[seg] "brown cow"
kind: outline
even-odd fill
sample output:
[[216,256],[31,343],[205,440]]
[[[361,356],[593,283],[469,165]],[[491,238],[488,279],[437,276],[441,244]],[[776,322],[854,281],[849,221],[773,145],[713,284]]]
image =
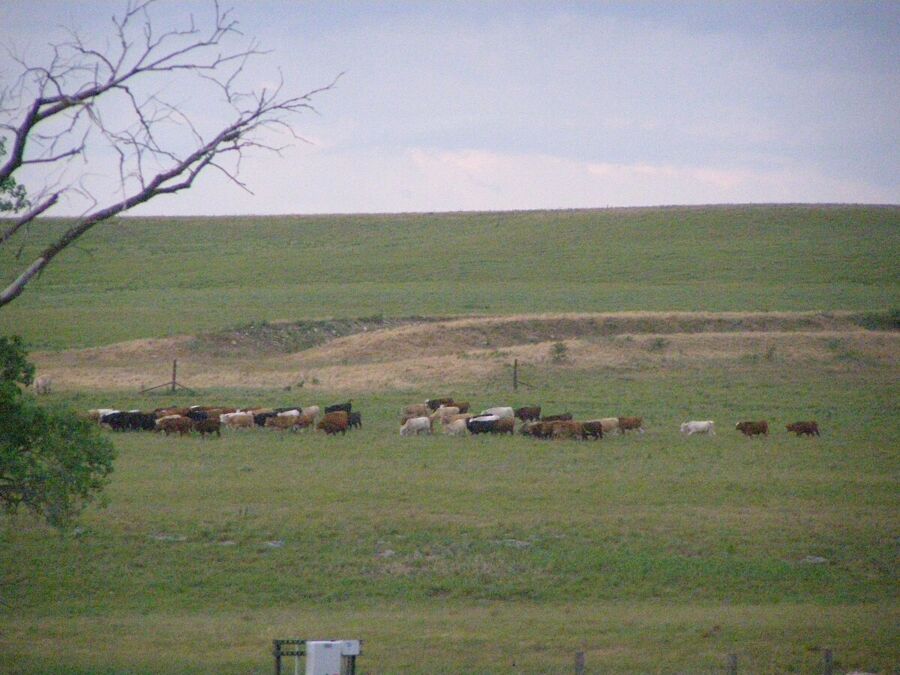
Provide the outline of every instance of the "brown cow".
[[507,433],[511,435],[514,433],[515,419],[511,418],[498,419],[491,432],[491,433],[498,434],[503,434]]
[[763,420],[761,421],[744,421],[736,424],[736,429],[741,431],[746,436],[750,437],[756,435],[768,435],[768,425],[767,421]]
[[452,401],[450,405],[458,407],[461,413],[466,413],[470,410],[470,405],[469,401]]
[[552,439],[575,438],[584,439],[584,429],[582,423],[575,421],[560,420],[552,422]]
[[221,423],[218,417],[210,417],[203,420],[194,420],[192,426],[194,431],[198,431],[201,435],[203,439],[207,434],[211,434],[215,433],[218,437],[221,437]]
[[621,434],[623,434],[628,430],[636,430],[640,433],[644,433],[643,424],[643,417],[618,417],[618,427]]
[[799,437],[805,434],[812,436],[820,436],[820,435],[816,420],[810,421],[801,421],[786,425],[787,432],[794,432]]
[[345,411],[334,411],[336,412],[327,413],[318,424],[317,428],[324,431],[328,435],[334,435],[338,433],[346,434],[349,424],[349,414]]
[[264,427],[272,429],[285,430],[290,430],[295,427],[298,417],[296,416],[276,416],[265,418]]
[[589,436],[595,439],[599,439],[603,437],[603,428],[601,420],[593,420],[591,421],[587,421],[582,423],[585,439]]
[[536,438],[543,439],[548,438],[552,432],[552,422],[531,421],[523,424],[520,430],[522,434]]
[[191,433],[193,422],[190,418],[182,416],[173,416],[175,415],[156,419],[155,432],[163,431],[167,437],[170,433],[177,432],[181,436]]
[[541,415],[541,406],[524,406],[515,410],[515,417],[524,422],[527,421],[539,420]]

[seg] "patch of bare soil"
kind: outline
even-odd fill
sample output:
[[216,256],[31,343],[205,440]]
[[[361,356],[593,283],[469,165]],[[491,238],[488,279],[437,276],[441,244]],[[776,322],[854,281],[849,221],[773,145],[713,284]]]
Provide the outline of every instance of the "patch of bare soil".
[[[262,346],[257,351],[250,348],[261,332],[242,342],[237,349],[222,348],[217,339],[183,337],[134,341],[90,349],[32,354],[40,372],[51,375],[58,389],[136,389],[166,381],[171,376],[171,360],[178,359],[178,380],[192,387],[292,387],[300,385],[331,390],[364,391],[416,388],[439,382],[448,384],[481,381],[502,376],[515,358],[528,365],[589,369],[658,369],[716,361],[751,363],[759,361],[819,362],[846,369],[861,364],[897,367],[900,350],[900,330],[869,330],[859,325],[859,313],[636,313],[529,315],[418,321],[398,319],[399,325],[376,328],[361,320],[356,333],[331,338],[312,347],[286,351],[281,347]],[[565,360],[558,363],[559,343],[565,344]],[[313,321],[301,330],[326,328]],[[349,330],[350,323],[326,330]]]

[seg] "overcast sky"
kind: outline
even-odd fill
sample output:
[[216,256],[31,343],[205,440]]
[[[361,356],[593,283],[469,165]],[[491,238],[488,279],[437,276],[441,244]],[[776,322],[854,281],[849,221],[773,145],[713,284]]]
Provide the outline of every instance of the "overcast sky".
[[[318,113],[299,118],[295,129],[311,143],[295,143],[280,156],[261,153],[243,163],[241,177],[255,194],[246,194],[218,175],[207,175],[188,193],[161,198],[132,212],[146,214],[267,214],[482,210],[763,202],[837,202],[900,203],[900,2],[502,2],[298,2],[259,0],[232,3],[242,30],[272,52],[246,71],[256,87],[277,80],[280,71],[288,88],[299,93],[328,83],[344,72],[334,89],[315,98]],[[109,36],[109,18],[125,5],[117,1],[8,0],[0,5],[0,42],[24,53],[57,37],[63,24],[86,36]],[[209,2],[171,2],[155,7],[161,24],[195,11],[200,18]],[[214,115],[215,101],[203,99],[204,110]],[[0,74],[7,81],[14,72],[7,62]],[[81,208],[73,199],[64,208]]]

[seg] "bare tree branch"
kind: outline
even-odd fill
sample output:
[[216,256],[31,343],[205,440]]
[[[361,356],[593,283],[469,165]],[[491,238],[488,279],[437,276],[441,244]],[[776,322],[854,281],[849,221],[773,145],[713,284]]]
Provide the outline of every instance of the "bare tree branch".
[[[120,16],[112,17],[113,40],[101,50],[70,31],[67,41],[53,44],[48,64],[35,67],[16,57],[23,71],[17,80],[0,93],[0,133],[9,137],[9,153],[0,167],[0,181],[13,180],[20,169],[51,169],[66,177],[75,158],[111,161],[111,170],[95,172],[118,175],[118,196],[109,204],[91,189],[87,173],[82,170],[66,186],[52,191],[0,235],[0,247],[18,237],[69,193],[85,199],[92,205],[64,232],[48,242],[0,293],[0,308],[12,301],[62,252],[97,224],[161,195],[174,194],[190,188],[201,173],[212,167],[238,188],[250,192],[248,185],[239,177],[241,161],[249,150],[264,150],[278,153],[283,147],[265,139],[266,132],[285,132],[302,141],[292,125],[296,115],[313,111],[312,98],[333,88],[340,75],[327,85],[299,95],[285,95],[282,76],[275,87],[256,91],[238,88],[250,60],[266,53],[254,39],[234,47],[241,34],[229,8],[224,10],[212,0],[210,25],[201,29],[192,16],[181,26],[157,31],[153,21],[154,0],[129,0]],[[227,115],[231,120],[211,129],[207,114],[190,113],[182,102],[172,101],[170,82],[176,77],[192,77],[197,85],[214,84],[219,97],[209,105],[211,116]],[[185,136],[192,140],[193,149],[184,150]]]

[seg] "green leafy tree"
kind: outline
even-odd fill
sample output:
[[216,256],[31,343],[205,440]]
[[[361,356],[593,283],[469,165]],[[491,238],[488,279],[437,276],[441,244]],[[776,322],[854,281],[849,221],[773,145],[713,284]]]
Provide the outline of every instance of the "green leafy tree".
[[33,396],[23,391],[21,385],[28,385],[33,378],[34,367],[27,359],[27,354],[20,338],[0,336],[0,450],[0,503],[7,513],[15,513],[23,506],[44,518],[54,527],[65,528],[93,500],[100,498],[112,472],[115,450],[110,441],[102,436],[98,428],[87,420],[79,418],[73,410],[60,406],[49,408],[38,405]]

